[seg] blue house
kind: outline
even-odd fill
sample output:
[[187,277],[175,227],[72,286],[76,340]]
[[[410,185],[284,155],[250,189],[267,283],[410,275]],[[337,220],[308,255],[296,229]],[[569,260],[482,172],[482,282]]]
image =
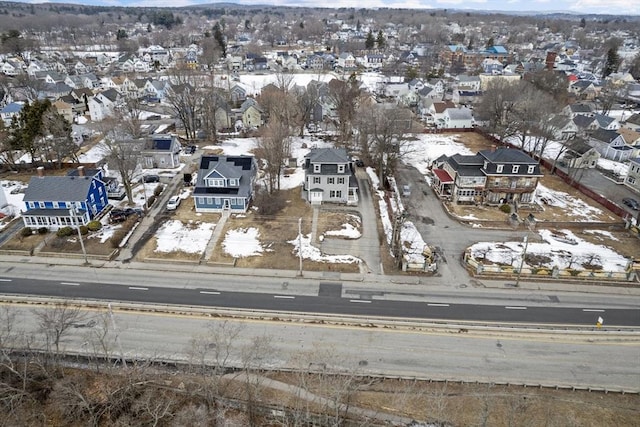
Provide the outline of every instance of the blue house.
[[221,212],[225,211],[236,212],[246,212],[252,199],[254,184],[257,172],[257,165],[253,156],[202,156],[200,163],[197,180],[193,194],[196,212]]
[[81,166],[76,170],[70,171],[67,176],[45,176],[43,167],[38,167],[38,176],[32,177],[26,190],[23,200],[26,210],[21,213],[25,226],[37,228],[45,227],[51,230],[56,230],[63,227],[85,225],[96,217],[108,205],[107,189],[103,180],[103,172],[100,168],[86,170]]

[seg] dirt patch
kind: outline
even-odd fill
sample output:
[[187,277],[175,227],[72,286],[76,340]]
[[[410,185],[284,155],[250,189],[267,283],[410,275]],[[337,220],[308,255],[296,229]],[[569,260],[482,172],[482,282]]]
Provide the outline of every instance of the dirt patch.
[[[329,232],[333,232],[343,230],[345,224],[347,224],[354,229],[362,233],[362,226],[360,216],[354,213],[325,210],[320,210],[318,217],[318,221],[317,234],[316,238]],[[350,238],[344,235],[335,235],[330,237],[343,238]]]

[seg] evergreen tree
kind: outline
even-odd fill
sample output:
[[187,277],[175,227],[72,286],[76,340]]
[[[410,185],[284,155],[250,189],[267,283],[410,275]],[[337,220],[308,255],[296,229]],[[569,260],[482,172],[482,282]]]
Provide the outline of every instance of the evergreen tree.
[[385,39],[382,30],[379,30],[376,41],[378,48],[381,49],[385,47]]
[[484,47],[489,48],[493,46],[494,46],[494,39],[495,38],[491,37],[487,40],[486,46]]
[[227,47],[224,35],[223,35],[220,24],[216,23],[213,29],[214,31],[214,39],[216,40],[222,51],[222,58],[226,57],[226,51]]
[[580,22],[580,26],[581,28],[585,28],[586,24],[586,21],[584,17],[582,18],[581,18]]
[[617,47],[612,47],[607,51],[607,55],[604,67],[603,68],[602,77],[604,78],[617,71],[620,64],[620,58],[617,51]]
[[369,30],[367,37],[365,41],[365,48],[368,49],[373,49],[373,48],[375,44],[375,40],[371,30]]

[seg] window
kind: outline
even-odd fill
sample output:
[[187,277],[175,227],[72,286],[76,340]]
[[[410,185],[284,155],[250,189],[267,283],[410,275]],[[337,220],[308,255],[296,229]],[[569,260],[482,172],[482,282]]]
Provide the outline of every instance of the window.
[[337,183],[339,184],[343,184],[345,183],[345,179],[344,177],[341,177],[337,178]]
[[517,165],[513,165],[512,168],[512,173],[514,173],[514,174],[519,172],[519,167],[521,166]]
[[327,184],[333,184],[335,183],[335,179],[334,177],[330,177],[328,178],[327,179]]
[[31,208],[35,208],[35,203],[33,202],[28,202],[28,207]]
[[320,184],[321,182],[321,177],[314,176],[313,179],[313,184]]
[[215,197],[214,200],[215,205],[220,205],[221,203],[221,198],[219,197]]
[[56,209],[60,208],[59,203],[57,202],[53,202],[53,208]]
[[314,173],[320,173],[320,166],[322,165],[318,164],[314,164]]
[[338,173],[344,173],[345,169],[345,165],[343,164],[339,164],[338,167]]
[[45,208],[45,202],[38,202],[39,209],[40,208]]
[[530,174],[534,173],[535,167],[535,165],[530,165],[529,164],[527,173]]
[[330,193],[330,198],[339,198],[343,197],[341,195],[342,191],[336,190],[331,190]]
[[505,166],[501,165],[497,165],[497,166],[496,172],[498,173],[502,173],[503,171],[503,167]]

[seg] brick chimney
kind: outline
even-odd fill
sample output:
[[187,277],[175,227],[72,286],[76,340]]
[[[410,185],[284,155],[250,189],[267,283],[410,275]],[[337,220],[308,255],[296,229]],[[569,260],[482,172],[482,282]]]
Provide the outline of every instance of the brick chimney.
[[85,171],[84,166],[78,166],[77,169],[79,178],[80,177],[84,177],[85,175]]
[[43,166],[39,166],[38,168],[37,166],[37,173],[38,177],[43,178],[44,176],[44,168]]
[[549,51],[546,56],[545,63],[547,70],[553,70],[555,66],[555,61],[557,56],[557,52]]

